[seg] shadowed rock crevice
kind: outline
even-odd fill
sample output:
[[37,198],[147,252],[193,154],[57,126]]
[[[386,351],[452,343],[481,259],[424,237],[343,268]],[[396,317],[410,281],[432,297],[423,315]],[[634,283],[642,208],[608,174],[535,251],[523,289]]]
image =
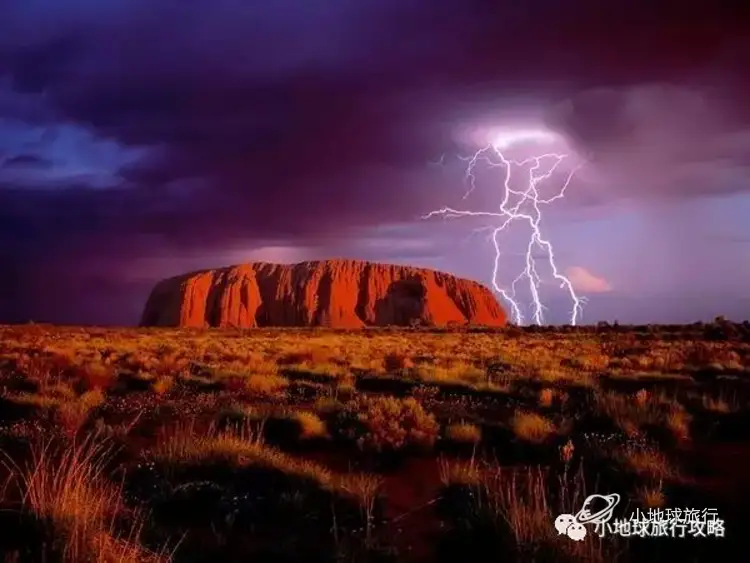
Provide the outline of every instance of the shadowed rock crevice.
[[314,302],[315,300],[314,320],[313,324],[320,326],[332,326],[333,320],[331,317],[331,311],[333,283],[332,272],[326,271],[322,276],[318,285],[318,290],[315,295]]
[[355,308],[355,316],[364,324],[366,324],[366,309],[368,301],[369,301],[368,280],[371,273],[372,266],[366,263],[360,272],[359,287],[356,307]]
[[[259,300],[256,311],[255,318],[255,322],[257,326],[268,326],[273,316],[272,306],[275,302],[275,291],[278,284],[278,273],[269,268],[254,268],[250,267],[254,273],[253,281],[257,289],[257,297]],[[268,266],[265,263],[258,266]]]
[[304,326],[325,326],[335,328],[359,328],[365,326],[406,326],[415,324],[437,326],[469,324],[501,327],[506,321],[505,313],[489,289],[475,282],[432,270],[351,260],[329,260],[286,265],[255,263],[193,273],[164,280],[155,286],[146,304],[141,320],[141,326],[223,327]]
[[[206,320],[206,325],[216,327],[233,325],[232,319],[223,319],[220,312],[228,308],[233,304],[227,302],[233,296],[226,291],[229,281],[230,272],[226,271],[215,272],[214,279],[208,292],[207,303],[205,308]],[[239,298],[239,294],[233,297]]]
[[385,296],[376,302],[375,311],[375,325],[382,325],[392,324],[402,326],[406,326],[421,321],[425,324],[433,324],[424,315],[427,290],[418,276],[407,279],[399,280],[391,283]]

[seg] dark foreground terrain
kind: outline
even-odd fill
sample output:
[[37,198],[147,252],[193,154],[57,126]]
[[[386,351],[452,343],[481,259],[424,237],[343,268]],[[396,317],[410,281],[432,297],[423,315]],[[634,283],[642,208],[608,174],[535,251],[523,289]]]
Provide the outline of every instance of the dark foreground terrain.
[[[447,331],[200,330],[67,328],[43,326],[0,327],[0,493],[0,549],[5,561],[79,562],[360,561],[718,561],[743,560],[750,490],[750,326],[718,322],[680,327],[608,327],[548,330],[515,329]],[[640,509],[713,508],[725,524],[725,537],[600,537],[592,531],[579,543],[555,532],[556,515],[577,512],[587,494],[621,494],[614,518],[624,518]]]

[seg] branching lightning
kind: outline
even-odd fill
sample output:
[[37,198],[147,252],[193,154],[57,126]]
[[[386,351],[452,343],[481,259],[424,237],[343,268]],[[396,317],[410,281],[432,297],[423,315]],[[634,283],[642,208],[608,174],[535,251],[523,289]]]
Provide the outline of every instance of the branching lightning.
[[[488,217],[500,220],[500,225],[493,228],[491,237],[495,250],[495,255],[492,278],[493,287],[511,307],[513,322],[522,325],[525,320],[516,295],[517,285],[523,282],[527,284],[532,297],[533,323],[543,325],[545,307],[538,292],[542,281],[538,273],[534,250],[540,249],[547,258],[553,277],[568,294],[573,304],[569,323],[574,326],[580,317],[585,298],[578,296],[570,280],[558,270],[551,242],[543,237],[541,227],[542,207],[563,198],[575,173],[581,166],[574,167],[567,176],[559,192],[550,198],[542,199],[539,194],[538,185],[549,178],[568,155],[555,153],[547,153],[520,161],[506,158],[501,150],[509,144],[495,143],[478,150],[473,156],[461,159],[468,163],[465,175],[468,188],[462,199],[466,200],[476,187],[475,169],[482,161],[491,167],[504,167],[503,196],[498,211],[469,211],[445,207],[425,215],[423,219],[441,216],[445,218],[472,217]],[[516,221],[526,222],[532,230],[525,251],[525,267],[509,287],[501,287],[497,282],[501,253],[499,242],[500,234]],[[527,169],[528,177],[523,191],[510,187],[514,169]],[[511,205],[511,196],[519,198]]]

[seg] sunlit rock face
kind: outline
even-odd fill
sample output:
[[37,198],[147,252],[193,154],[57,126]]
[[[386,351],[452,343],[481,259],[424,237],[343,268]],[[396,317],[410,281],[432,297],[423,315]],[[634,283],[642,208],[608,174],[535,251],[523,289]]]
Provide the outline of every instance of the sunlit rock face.
[[503,326],[507,316],[490,290],[481,284],[433,270],[352,260],[328,260],[286,265],[266,263],[253,263],[191,273],[163,280],[154,287],[146,304],[141,320],[141,326],[215,327],[322,326],[337,328],[353,328],[394,325],[399,326],[420,325],[433,326],[464,325]]

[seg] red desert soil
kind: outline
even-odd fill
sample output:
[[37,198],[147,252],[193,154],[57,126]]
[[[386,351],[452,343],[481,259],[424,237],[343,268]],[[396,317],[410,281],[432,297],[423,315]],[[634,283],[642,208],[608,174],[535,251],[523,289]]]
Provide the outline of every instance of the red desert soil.
[[[436,458],[415,457],[406,459],[396,467],[379,473],[382,483],[381,491],[385,500],[383,517],[387,524],[389,541],[397,549],[399,560],[411,563],[435,560],[436,536],[440,533],[441,521],[436,512],[436,504],[440,499],[443,488],[440,476],[439,463]],[[306,452],[303,457],[327,467],[334,471],[343,472],[363,469],[353,465],[346,453],[322,452]]]
[[[729,544],[721,547],[728,550],[728,546],[746,547],[747,530],[750,525],[750,514],[747,509],[750,504],[750,478],[747,471],[750,466],[750,444],[738,442],[697,445],[682,452],[680,465],[684,467],[691,482],[691,499],[685,506],[700,509],[707,508],[716,509],[719,517],[726,523],[725,537],[721,541]],[[701,557],[705,547],[706,554],[711,552],[710,544],[694,546],[696,557]]]
[[401,559],[409,562],[435,561],[434,549],[437,543],[435,539],[440,531],[441,522],[435,510],[435,504],[439,499],[442,489],[437,459],[415,458],[410,460],[397,472],[389,473],[384,476],[384,493],[387,499],[385,518],[389,521],[390,533]]
[[695,479],[700,490],[705,492],[713,498],[719,499],[724,509],[731,512],[733,516],[742,517],[744,522],[749,519],[748,510],[750,503],[750,476],[748,472],[750,465],[750,443],[721,443],[700,446],[688,454],[688,460],[693,469]]
[[192,273],[164,280],[155,286],[146,304],[141,321],[142,326],[221,327],[249,328],[261,326],[323,326],[339,328],[358,328],[366,326],[425,324],[442,327],[451,324],[472,324],[488,326],[502,326],[507,322],[505,313],[489,289],[478,283],[433,270],[352,260],[326,260],[287,265],[254,263]]

